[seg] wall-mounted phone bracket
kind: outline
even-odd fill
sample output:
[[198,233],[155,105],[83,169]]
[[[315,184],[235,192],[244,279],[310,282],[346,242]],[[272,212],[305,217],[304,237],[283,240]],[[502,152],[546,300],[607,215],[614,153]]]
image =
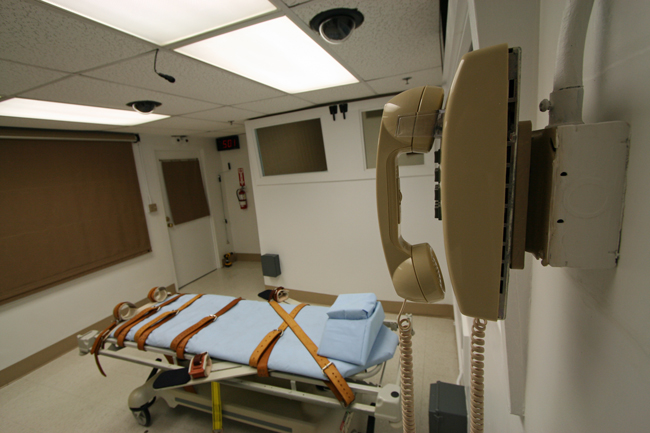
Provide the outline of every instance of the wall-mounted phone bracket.
[[611,268],[617,265],[623,212],[626,172],[629,148],[629,124],[617,121],[592,124],[564,125],[533,132],[530,185],[526,250],[532,253],[546,265],[561,267],[592,268]]

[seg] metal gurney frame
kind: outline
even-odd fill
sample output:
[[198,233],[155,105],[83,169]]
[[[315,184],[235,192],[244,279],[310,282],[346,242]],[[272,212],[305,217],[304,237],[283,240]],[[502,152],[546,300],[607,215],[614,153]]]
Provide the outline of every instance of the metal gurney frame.
[[[356,396],[355,401],[344,409],[320,380],[308,377],[271,370],[269,378],[258,377],[256,368],[241,364],[212,359],[212,370],[209,376],[178,385],[155,389],[153,384],[164,371],[186,369],[190,361],[179,359],[173,350],[146,345],[144,351],[164,356],[168,363],[143,357],[135,342],[125,341],[124,347],[118,347],[115,337],[106,339],[107,347],[99,349],[98,354],[104,356],[145,366],[153,369],[145,383],[132,391],[128,399],[129,407],[140,424],[147,425],[151,422],[149,408],[156,397],[162,397],[171,408],[180,405],[211,413],[213,409],[209,382],[218,382],[224,386],[223,417],[275,431],[311,432],[332,431],[332,424],[325,430],[319,430],[313,415],[316,411],[320,417],[336,420],[336,427],[351,413],[362,415],[361,419],[370,416],[397,424],[401,422],[400,406],[401,402],[399,386],[394,384],[381,385],[386,367],[386,362],[374,366],[366,371],[347,378],[348,384]],[[81,355],[89,353],[99,333],[95,330],[77,338]],[[381,373],[378,385],[364,381]],[[196,393],[185,391],[187,386],[193,386]],[[273,406],[281,407],[281,411],[273,410]],[[392,328],[397,326],[392,323],[385,323]],[[153,304],[147,304],[139,309],[143,309]],[[279,403],[271,400],[284,399]],[[254,402],[252,406],[245,403]]]

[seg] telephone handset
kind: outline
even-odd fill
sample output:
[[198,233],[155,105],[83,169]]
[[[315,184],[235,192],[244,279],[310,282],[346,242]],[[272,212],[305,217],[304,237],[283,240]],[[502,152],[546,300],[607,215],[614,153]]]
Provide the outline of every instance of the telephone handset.
[[394,97],[385,105],[380,129],[376,170],[376,182],[378,215],[381,238],[385,256],[395,289],[399,296],[409,301],[431,303],[444,299],[445,287],[442,275],[435,253],[427,243],[411,245],[402,238],[399,230],[401,215],[401,197],[397,161],[398,156],[403,153],[425,153],[431,151],[434,139],[433,135],[416,137],[414,133],[401,135],[397,133],[399,120],[408,117],[412,119],[420,113],[429,115],[441,109],[444,95],[442,88],[426,86],[408,90]]

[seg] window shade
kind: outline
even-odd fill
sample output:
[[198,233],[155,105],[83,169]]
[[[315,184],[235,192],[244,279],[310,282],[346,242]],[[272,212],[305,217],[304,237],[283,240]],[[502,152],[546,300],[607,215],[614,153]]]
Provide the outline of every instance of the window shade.
[[201,174],[200,165],[198,159],[190,160],[175,160],[161,161],[168,201],[172,217],[173,223],[177,225],[210,215],[209,209]]
[[1,139],[0,144],[0,250],[0,303],[8,302],[149,252],[151,248],[131,143],[96,141],[62,141],[15,139]]

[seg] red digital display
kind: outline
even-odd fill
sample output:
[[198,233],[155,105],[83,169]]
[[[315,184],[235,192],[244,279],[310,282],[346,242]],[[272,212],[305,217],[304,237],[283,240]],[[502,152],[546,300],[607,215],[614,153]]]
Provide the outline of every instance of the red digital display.
[[239,142],[239,138],[236,134],[232,136],[222,137],[216,139],[217,147],[217,151],[222,151],[236,149],[240,148]]

